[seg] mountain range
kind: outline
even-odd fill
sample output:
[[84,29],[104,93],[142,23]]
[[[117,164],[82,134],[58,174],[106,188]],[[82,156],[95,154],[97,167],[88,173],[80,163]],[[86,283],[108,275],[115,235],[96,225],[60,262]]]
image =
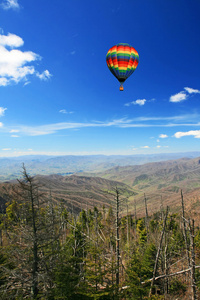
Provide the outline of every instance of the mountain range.
[[[90,208],[94,205],[101,208],[115,205],[116,187],[120,192],[120,198],[125,200],[121,210],[125,213],[126,202],[129,202],[128,208],[130,213],[134,214],[135,206],[136,203],[137,216],[143,216],[145,211],[144,206],[144,198],[146,198],[149,215],[169,205],[172,211],[176,212],[180,210],[181,206],[181,190],[183,192],[187,213],[197,219],[200,205],[200,157],[190,158],[188,157],[148,163],[122,166],[117,165],[117,161],[121,158],[121,164],[134,158],[130,157],[101,157],[66,157],[50,158],[42,157],[37,161],[33,157],[31,161],[27,159],[28,165],[34,165],[34,161],[38,165],[55,166],[57,160],[57,167],[64,167],[64,162],[71,161],[71,171],[77,162],[89,172],[84,172],[77,167],[78,172],[76,174],[74,169],[74,174],[62,175],[58,174],[44,175],[33,175],[35,181],[40,187],[46,202],[51,198],[58,206],[62,203],[70,210],[77,212],[82,208]],[[16,184],[15,180],[0,183],[0,195],[1,211],[5,207],[7,196],[4,189],[11,190],[12,185]],[[115,165],[111,168],[106,168],[106,159]],[[17,163],[22,161],[15,159]],[[21,168],[20,164],[15,164],[17,166]],[[30,173],[28,167],[26,172]],[[138,161],[141,161],[141,155]],[[95,170],[95,166],[98,166]]]
[[30,174],[34,176],[38,174],[43,175],[57,174],[60,175],[68,175],[76,173],[89,172],[105,171],[113,167],[122,166],[127,166],[140,165],[151,162],[155,162],[178,159],[185,157],[190,158],[194,158],[200,156],[200,152],[190,152],[186,153],[171,153],[161,154],[139,155],[113,155],[109,156],[101,155],[73,156],[74,155],[60,156],[31,155],[16,157],[6,157],[0,158],[0,181],[13,180],[21,177],[22,165],[24,163],[27,170]]
[[134,193],[134,197],[130,197],[130,210],[134,212],[134,201],[136,201],[138,213],[143,215],[144,211],[144,197],[146,197],[149,211],[150,214],[154,213],[162,206],[166,207],[168,205],[176,211],[180,209],[181,205],[181,189],[184,196],[188,213],[197,214],[196,208],[200,203],[200,157],[198,157],[193,159],[185,158],[160,162],[150,163],[142,165],[115,167],[103,172],[91,173],[84,173],[81,175],[90,176],[95,176],[124,183],[131,187]]

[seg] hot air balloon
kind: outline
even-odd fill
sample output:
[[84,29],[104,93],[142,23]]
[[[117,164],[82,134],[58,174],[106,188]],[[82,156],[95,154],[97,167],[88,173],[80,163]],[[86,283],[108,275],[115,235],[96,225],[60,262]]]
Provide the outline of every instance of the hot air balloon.
[[107,65],[112,74],[117,78],[120,83],[120,91],[124,91],[123,84],[128,77],[134,72],[137,66],[139,61],[139,57],[138,53],[133,47],[128,44],[124,43],[120,43],[110,48],[106,56],[106,59]]

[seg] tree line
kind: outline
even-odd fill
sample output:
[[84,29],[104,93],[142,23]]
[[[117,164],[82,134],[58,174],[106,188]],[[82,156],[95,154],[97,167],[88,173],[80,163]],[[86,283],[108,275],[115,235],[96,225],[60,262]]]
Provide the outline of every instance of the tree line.
[[200,230],[195,225],[194,220],[190,220],[185,211],[184,198],[182,192],[180,196],[181,212],[172,214],[169,207],[163,208],[162,198],[157,212],[149,217],[147,198],[144,194],[144,204],[145,218],[137,218],[137,202],[132,216],[129,212],[127,193],[117,188],[111,192],[114,200],[114,206],[88,209],[81,209],[79,214],[75,214],[72,210],[67,209],[61,198],[58,206],[53,203],[50,190],[48,201],[44,200],[39,184],[29,175],[24,166],[23,171],[23,179],[19,180],[11,194],[7,193],[7,200],[6,211],[1,213],[0,218],[0,299],[70,299],[74,300],[85,299],[137,299],[199,299],[200,278]]

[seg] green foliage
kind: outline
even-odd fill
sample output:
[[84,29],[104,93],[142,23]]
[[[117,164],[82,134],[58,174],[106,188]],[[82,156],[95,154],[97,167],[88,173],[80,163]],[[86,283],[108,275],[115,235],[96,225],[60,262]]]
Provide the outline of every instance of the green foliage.
[[88,219],[87,218],[86,211],[84,210],[82,210],[79,215],[79,220],[82,226],[82,229],[85,230],[87,229],[87,223]]
[[155,232],[156,230],[157,228],[158,230],[159,222],[159,221],[155,219],[151,219],[149,223],[149,227],[151,232]]
[[198,288],[199,290],[200,288],[200,270],[198,269],[196,269],[195,274],[196,283]]
[[137,226],[137,231],[139,235],[139,242],[140,244],[144,244],[147,240],[147,231],[145,226],[145,222],[144,219],[140,219],[139,221],[138,219]]
[[11,202],[11,203],[7,205],[6,210],[6,216],[7,222],[8,224],[13,223],[18,223],[20,218],[20,212],[21,208],[20,204],[15,201]]
[[164,296],[160,295],[152,295],[151,297],[145,298],[143,299],[156,300],[163,300],[166,298]]
[[178,294],[185,293],[187,289],[187,285],[182,282],[182,281],[177,279],[173,279],[170,283],[169,291],[171,295],[172,294],[176,295]]
[[0,249],[0,289],[3,286],[8,279],[5,273],[4,271],[3,273],[3,267],[6,265],[7,261],[6,255],[3,252],[2,246]]
[[195,236],[195,241],[194,239],[195,243],[196,249],[197,247],[200,251],[200,230],[198,229]]
[[84,256],[83,247],[84,239],[80,231],[80,227],[74,228],[74,230],[66,241],[66,242],[62,250],[60,250],[59,257],[59,261],[56,268],[55,273],[55,282],[56,286],[55,291],[55,296],[54,294],[55,299],[82,299],[77,297],[81,296],[80,295],[80,288],[82,273],[82,267],[84,260]]
[[141,283],[152,277],[154,265],[156,254],[156,248],[154,244],[148,244],[145,249],[136,249],[134,250],[130,264],[128,267],[128,274],[129,278],[130,290],[131,294],[134,295],[132,299],[141,299],[141,297],[147,296],[149,291],[149,283],[145,284],[145,285]]

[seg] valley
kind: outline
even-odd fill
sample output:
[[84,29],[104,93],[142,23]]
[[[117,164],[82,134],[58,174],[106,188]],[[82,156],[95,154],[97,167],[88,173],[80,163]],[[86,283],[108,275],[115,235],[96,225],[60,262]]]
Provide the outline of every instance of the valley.
[[[114,205],[114,192],[117,187],[120,191],[121,197],[128,199],[128,205],[129,213],[134,214],[135,206],[136,205],[138,216],[144,216],[144,194],[147,200],[148,210],[149,215],[151,215],[159,210],[161,206],[165,207],[170,206],[171,211],[175,212],[179,210],[181,203],[180,192],[183,191],[185,202],[187,212],[196,219],[198,215],[197,207],[199,207],[200,201],[200,157],[190,158],[181,158],[173,160],[150,162],[143,164],[119,166],[118,165],[108,169],[109,163],[106,167],[105,159],[113,161],[114,166],[118,161],[119,157],[104,158],[103,167],[95,169],[95,166],[100,166],[104,157],[97,157],[95,165],[95,157],[63,157],[61,158],[48,158],[53,165],[57,161],[59,167],[67,168],[68,159],[70,161],[68,171],[73,170],[66,175],[55,174],[47,175],[35,175],[35,180],[40,187],[39,189],[44,193],[45,201],[49,201],[50,194],[55,204],[59,205],[62,202],[64,206],[71,210],[78,212],[82,209],[91,208],[95,206],[101,208],[104,206],[108,207]],[[5,187],[11,191],[11,186],[15,184],[15,180],[11,181],[5,181],[0,184],[0,196],[4,199],[5,191]],[[30,160],[25,166],[28,173],[33,174],[32,166],[29,168]],[[77,174],[72,166],[79,160],[78,170]],[[42,158],[40,164],[47,164],[47,161]],[[126,210],[126,204],[122,208],[122,215]],[[121,158],[121,164],[125,163],[125,157]],[[88,172],[79,170],[80,165]],[[130,157],[126,157],[126,163],[129,163]],[[35,168],[40,163],[36,162]],[[6,203],[2,199],[1,203]],[[20,168],[20,176],[22,169]]]

